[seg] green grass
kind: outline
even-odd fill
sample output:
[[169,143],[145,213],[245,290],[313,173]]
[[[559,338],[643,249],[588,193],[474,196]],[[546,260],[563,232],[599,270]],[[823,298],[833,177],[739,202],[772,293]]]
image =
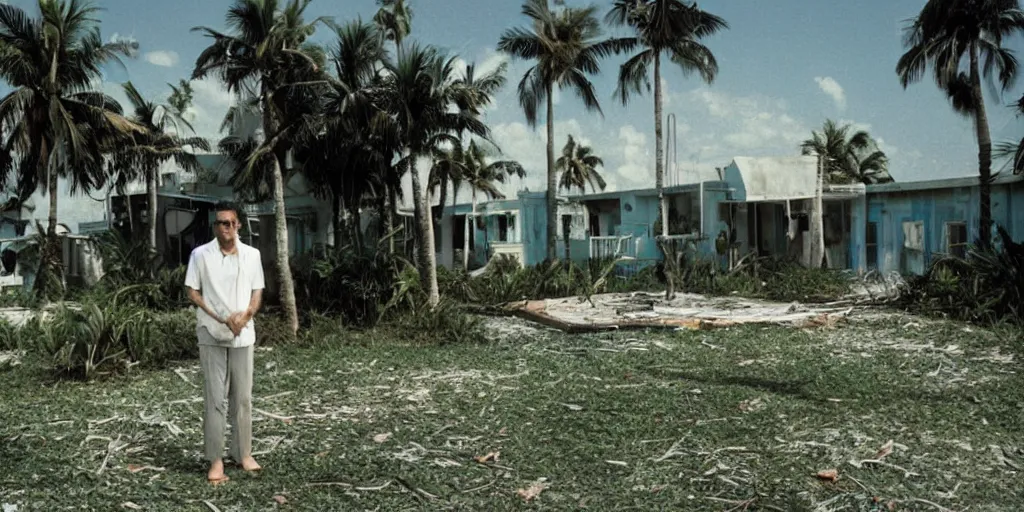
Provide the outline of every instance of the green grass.
[[[1016,510],[1024,500],[1018,469],[1024,462],[1020,438],[1023,423],[1021,366],[1007,340],[987,331],[931,320],[878,314],[831,329],[812,331],[758,327],[701,332],[627,332],[573,337],[505,319],[487,321],[496,331],[494,344],[435,347],[402,346],[363,335],[348,335],[346,345],[260,348],[256,359],[255,408],[294,419],[289,423],[256,413],[254,449],[266,471],[253,477],[229,468],[230,482],[215,489],[207,486],[201,454],[201,383],[196,362],[96,383],[52,382],[29,355],[22,365],[0,371],[0,503],[19,504],[19,510],[126,509],[126,501],[148,510],[627,510],[877,510],[892,501],[897,510]],[[516,494],[543,477],[547,487],[529,504]],[[871,458],[890,439],[896,446],[883,463],[850,464]],[[819,482],[816,472],[834,468],[840,473],[837,482]],[[472,458],[499,451],[498,461],[479,465]]]

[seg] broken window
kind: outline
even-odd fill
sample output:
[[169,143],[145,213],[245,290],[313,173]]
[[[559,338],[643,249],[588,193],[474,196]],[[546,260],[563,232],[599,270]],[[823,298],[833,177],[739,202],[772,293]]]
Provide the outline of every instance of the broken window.
[[923,251],[924,247],[924,238],[923,221],[903,221],[904,247],[907,249],[915,251]]
[[868,269],[876,269],[878,262],[878,226],[877,222],[868,222],[866,229],[866,240],[865,244],[866,248],[866,261]]
[[947,222],[946,227],[947,253],[958,258],[965,258],[967,249],[967,227],[965,222]]

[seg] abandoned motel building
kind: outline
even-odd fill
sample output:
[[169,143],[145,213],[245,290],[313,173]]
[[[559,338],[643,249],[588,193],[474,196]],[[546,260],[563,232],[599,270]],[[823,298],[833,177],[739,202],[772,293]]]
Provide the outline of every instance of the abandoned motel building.
[[[691,182],[666,185],[670,237],[701,257],[718,258],[724,269],[750,255],[791,257],[810,265],[812,212],[817,184],[817,158],[812,156],[779,157],[737,157],[714,173]],[[975,176],[963,178],[877,184],[825,184],[822,196],[824,258],[829,268],[846,269],[862,275],[868,272],[920,274],[937,254],[965,255],[967,245],[978,237],[979,181]],[[66,282],[91,283],[100,278],[102,265],[88,238],[106,230],[117,230],[127,237],[143,240],[149,223],[157,222],[157,248],[166,266],[186,265],[192,249],[212,239],[213,205],[234,196],[224,154],[200,155],[203,172],[187,174],[170,166],[159,173],[157,219],[147,219],[145,184],[136,182],[120,195],[111,190],[71,195],[68,183],[59,182],[58,231],[62,239]],[[509,255],[528,267],[542,262],[546,255],[546,193],[525,190],[505,199],[443,206],[434,236],[438,265],[481,269],[499,255]],[[634,264],[630,268],[656,263],[663,256],[655,241],[660,228],[657,190],[649,188],[558,197],[558,257],[582,262],[589,259],[615,257]],[[0,212],[0,288],[32,287],[32,265],[17,260],[20,251],[33,243],[35,232],[47,223],[48,197],[38,192],[26,201]],[[334,245],[334,227],[331,200],[316,198],[301,176],[294,176],[285,187],[289,251],[294,257],[306,253],[319,244]],[[994,224],[1005,228],[1015,240],[1024,238],[1024,175],[998,176],[990,189]],[[267,266],[272,266],[275,241],[272,203],[245,204],[241,240],[260,249]],[[397,236],[403,251],[412,252],[412,210],[404,207],[398,211],[405,228]],[[361,216],[361,228],[371,244],[378,220],[369,214]],[[275,288],[276,273],[269,272],[268,287]]]

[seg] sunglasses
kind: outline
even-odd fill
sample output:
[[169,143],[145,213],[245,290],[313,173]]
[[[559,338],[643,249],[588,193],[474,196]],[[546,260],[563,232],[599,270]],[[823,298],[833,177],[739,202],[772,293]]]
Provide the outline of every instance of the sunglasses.
[[224,220],[217,220],[213,222],[215,226],[231,227],[234,225],[234,221]]

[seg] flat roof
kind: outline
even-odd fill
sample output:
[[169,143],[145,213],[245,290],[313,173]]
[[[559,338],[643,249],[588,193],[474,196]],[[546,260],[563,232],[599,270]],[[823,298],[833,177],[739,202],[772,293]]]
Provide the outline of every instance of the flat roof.
[[[931,180],[922,180],[906,182],[895,182],[867,185],[867,193],[892,193],[941,189],[980,186],[980,179],[976,176],[967,176],[963,177]],[[994,178],[993,185],[1003,185],[1017,183],[1024,181],[1024,175],[1002,174]]]

